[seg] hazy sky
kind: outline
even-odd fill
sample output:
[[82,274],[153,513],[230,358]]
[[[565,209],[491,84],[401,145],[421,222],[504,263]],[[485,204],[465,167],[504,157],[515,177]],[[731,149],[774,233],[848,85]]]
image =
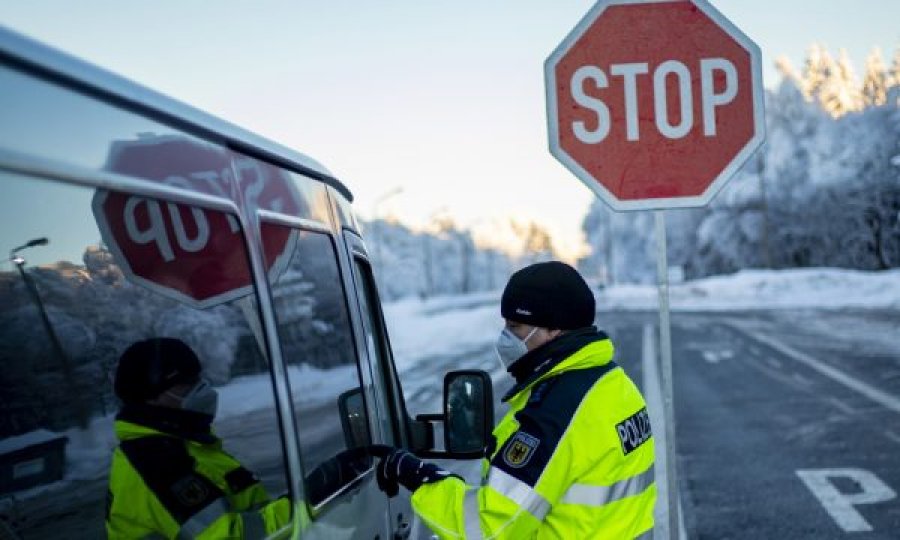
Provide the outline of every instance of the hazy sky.
[[[160,1],[81,0],[77,2],[30,0],[0,0],[0,23],[97,64],[296,149],[322,162],[355,193],[357,209],[363,217],[392,214],[411,224],[422,225],[437,213],[451,214],[459,223],[485,229],[493,220],[511,216],[536,220],[550,228],[559,246],[571,254],[580,246],[580,223],[594,195],[550,156],[547,149],[543,61],[594,2],[588,0],[428,1]],[[860,73],[864,57],[874,45],[882,47],[887,61],[900,43],[900,0],[712,0],[714,5],[760,45],[764,56],[764,81],[769,88],[777,83],[773,59],[784,54],[799,66],[810,43],[819,41],[832,50],[846,48]],[[382,195],[401,185],[404,191],[375,206]]]

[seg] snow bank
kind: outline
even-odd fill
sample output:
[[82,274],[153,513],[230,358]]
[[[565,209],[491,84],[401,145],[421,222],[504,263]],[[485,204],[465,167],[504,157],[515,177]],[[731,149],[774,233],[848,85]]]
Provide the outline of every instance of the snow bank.
[[411,367],[425,357],[458,353],[480,347],[495,340],[504,325],[499,312],[500,292],[436,298],[426,300],[408,299],[386,304],[384,308],[386,322],[398,371],[402,372]]
[[[670,309],[683,311],[706,310],[721,311],[754,309],[845,308],[900,309],[900,270],[872,272],[825,268],[783,270],[743,270],[732,275],[713,277],[670,285]],[[597,297],[599,309],[654,310],[659,306],[656,285],[617,285],[598,292]]]

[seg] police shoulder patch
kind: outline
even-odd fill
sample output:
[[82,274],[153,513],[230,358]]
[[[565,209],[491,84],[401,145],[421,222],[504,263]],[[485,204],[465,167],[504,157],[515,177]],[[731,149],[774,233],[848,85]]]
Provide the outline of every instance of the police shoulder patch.
[[525,466],[534,454],[536,449],[540,443],[539,439],[523,431],[517,431],[506,445],[503,455],[503,460],[506,465],[513,468],[520,468]]
[[206,500],[210,495],[210,491],[207,486],[208,482],[198,476],[193,474],[189,474],[178,480],[173,484],[171,489],[178,502],[185,507],[194,507],[208,501]]
[[649,417],[646,408],[642,408],[641,410],[617,424],[616,429],[621,445],[623,453],[626,455],[633,451],[651,438],[652,434]]

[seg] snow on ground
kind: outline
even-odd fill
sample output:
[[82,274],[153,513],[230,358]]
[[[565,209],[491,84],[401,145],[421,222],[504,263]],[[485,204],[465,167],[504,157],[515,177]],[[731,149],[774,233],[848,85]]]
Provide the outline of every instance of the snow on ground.
[[[900,309],[900,270],[870,272],[825,268],[784,270],[744,270],[728,276],[718,276],[670,285],[670,309],[675,310],[705,310],[720,311],[753,309],[848,308]],[[598,308],[603,309],[633,309],[637,310],[658,309],[658,295],[656,285],[617,285],[597,293]]]
[[[706,278],[670,285],[670,309],[675,310],[707,310],[718,311],[760,309],[833,308],[900,309],[900,269],[878,272],[869,272],[824,268],[784,270],[744,270],[731,275]],[[499,310],[500,291],[472,295],[441,297],[424,300],[411,298],[384,305],[385,316],[393,349],[401,372],[424,358],[478,347],[495,340],[503,325]],[[606,288],[596,293],[598,309],[653,310],[658,309],[658,294],[656,285],[623,285]]]
[[456,354],[482,346],[495,340],[504,325],[499,311],[500,291],[470,295],[439,297],[424,300],[409,298],[384,305],[385,318],[398,371],[403,372],[425,358],[439,355]]

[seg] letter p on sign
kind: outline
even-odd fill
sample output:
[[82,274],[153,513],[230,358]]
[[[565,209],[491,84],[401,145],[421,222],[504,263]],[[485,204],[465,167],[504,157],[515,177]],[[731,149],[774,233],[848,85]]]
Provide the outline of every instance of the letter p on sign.
[[616,211],[704,206],[764,140],[763,91],[759,48],[705,0],[666,1],[608,0],[598,2],[548,58],[545,65],[550,152]]

